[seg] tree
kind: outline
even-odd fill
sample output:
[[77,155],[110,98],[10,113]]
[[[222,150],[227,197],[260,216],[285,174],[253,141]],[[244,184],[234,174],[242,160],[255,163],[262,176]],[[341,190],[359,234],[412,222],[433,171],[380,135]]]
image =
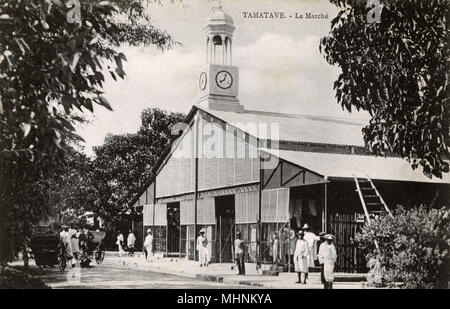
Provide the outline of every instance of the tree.
[[390,151],[410,161],[414,169],[421,165],[425,175],[440,177],[449,171],[449,164],[443,160],[449,156],[449,122],[450,116],[448,100],[449,90],[448,84],[449,78],[448,61],[450,57],[449,42],[450,42],[449,19],[450,0],[380,0],[381,6],[380,23],[367,19],[380,8],[367,5],[379,1],[343,0],[329,0],[341,9],[337,16],[331,22],[331,29],[329,35],[321,39],[320,50],[331,65],[339,65],[342,71],[334,85],[337,101],[342,107],[350,112],[354,109],[368,111],[372,118],[363,131],[365,142],[371,151],[383,155]]
[[[446,288],[450,273],[450,256],[449,252],[450,236],[450,210],[445,207],[438,209],[427,209],[423,207],[417,207],[409,209],[398,207],[394,213],[394,219],[388,215],[372,220],[371,225],[365,225],[360,233],[356,234],[356,240],[360,248],[364,250],[367,260],[378,258],[384,263],[386,270],[383,278],[385,282],[390,285],[401,282],[405,288]],[[378,240],[379,250],[375,248],[375,240]]]
[[[0,0],[0,97],[2,108],[0,116],[0,204],[2,214],[0,232],[0,256],[2,264],[10,260],[14,252],[25,247],[30,237],[32,224],[36,223],[46,209],[46,193],[41,181],[54,166],[61,163],[69,141],[80,139],[74,132],[74,124],[80,121],[83,113],[94,110],[94,104],[111,110],[112,108],[103,96],[104,73],[109,74],[115,79],[125,75],[122,64],[127,57],[117,49],[122,45],[155,45],[162,48],[169,48],[173,42],[168,34],[153,27],[145,10],[145,0],[131,0],[117,1],[113,4],[109,1],[75,0],[22,0],[16,1]],[[74,7],[67,8],[68,3]]]
[[92,161],[83,153],[72,147],[66,150],[64,161],[58,165],[53,167],[49,176],[38,180],[46,195],[46,200],[49,205],[46,215],[49,223],[60,225],[67,224],[76,224],[77,226],[84,225],[85,219],[81,218],[87,210],[92,209],[93,202],[97,191],[92,182],[91,172],[92,168]]
[[184,120],[185,116],[179,113],[166,112],[156,108],[148,108],[141,113],[141,126],[138,132],[134,134],[114,135],[108,135],[103,145],[94,148],[96,156],[93,165],[93,181],[98,192],[98,196],[94,207],[97,214],[117,228],[123,225],[127,225],[134,211],[129,202],[154,175],[153,169],[157,161],[164,150],[169,144],[172,138],[170,128],[175,124]]

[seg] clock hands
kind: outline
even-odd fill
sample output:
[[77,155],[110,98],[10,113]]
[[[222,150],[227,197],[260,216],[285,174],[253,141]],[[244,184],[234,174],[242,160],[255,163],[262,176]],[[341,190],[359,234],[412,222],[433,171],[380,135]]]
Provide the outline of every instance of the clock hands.
[[225,75],[224,77],[220,82],[221,84],[224,80],[225,82],[226,77],[227,79],[227,74],[223,74]]

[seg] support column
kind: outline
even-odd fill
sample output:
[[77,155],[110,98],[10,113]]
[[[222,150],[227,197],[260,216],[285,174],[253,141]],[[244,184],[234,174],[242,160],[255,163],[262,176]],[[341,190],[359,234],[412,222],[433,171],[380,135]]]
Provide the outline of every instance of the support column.
[[209,62],[209,37],[207,37],[206,40],[206,64],[210,63]]
[[262,241],[262,221],[261,223],[262,215],[262,201],[263,179],[262,158],[260,148],[260,141],[258,140],[258,145],[259,167],[259,203],[258,208],[259,206],[258,223],[258,235],[259,241],[257,242],[258,244],[258,262],[260,267],[261,267],[262,261],[262,247],[261,249]]
[[323,231],[327,233],[327,225],[328,207],[328,200],[327,202],[328,192],[327,183],[328,181],[326,176],[325,175],[324,192],[324,207],[322,213],[322,231]]
[[232,64],[232,41],[230,38],[230,60],[229,61],[231,66]]
[[198,158],[199,150],[198,152],[199,144],[198,140],[199,138],[199,133],[198,135],[199,127],[199,122],[201,117],[199,117],[199,113],[197,110],[197,113],[194,117],[194,150],[195,166],[194,199],[194,261],[197,260],[196,240],[197,236],[197,215],[198,193]]
[[222,64],[226,65],[226,47],[225,42],[226,38],[225,36],[221,36],[222,44]]

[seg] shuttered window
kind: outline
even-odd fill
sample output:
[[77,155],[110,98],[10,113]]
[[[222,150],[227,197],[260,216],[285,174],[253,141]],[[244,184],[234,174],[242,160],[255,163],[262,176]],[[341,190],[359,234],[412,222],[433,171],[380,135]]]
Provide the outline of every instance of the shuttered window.
[[153,211],[154,205],[152,204],[147,204],[143,206],[143,225],[146,226],[152,226],[153,224]]
[[259,218],[259,191],[254,191],[252,192],[244,192],[235,194],[235,218],[237,224],[252,223],[256,223]]
[[195,223],[194,213],[195,207],[194,200],[186,200],[184,201],[180,201],[180,224],[183,225],[190,225]]
[[166,226],[167,224],[167,204],[155,204],[155,221],[154,225],[157,226]]
[[262,222],[287,222],[289,219],[289,188],[279,188],[277,189],[267,190],[263,190],[262,195],[262,201],[261,210],[262,214],[261,218]]
[[207,225],[212,224],[216,224],[215,215],[215,201],[214,197],[207,197],[209,198],[199,199],[197,202],[197,224]]

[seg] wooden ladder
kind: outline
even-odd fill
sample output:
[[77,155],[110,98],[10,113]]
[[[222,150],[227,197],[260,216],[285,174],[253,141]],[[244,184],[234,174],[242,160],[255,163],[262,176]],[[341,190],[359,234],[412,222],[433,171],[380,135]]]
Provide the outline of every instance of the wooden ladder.
[[[354,173],[353,175],[356,186],[356,190],[358,193],[364,212],[367,221],[370,226],[372,217],[380,214],[387,213],[393,218],[395,218],[385,202],[369,176],[367,175],[363,178],[358,178]],[[378,250],[379,248],[378,243],[375,240],[375,245]]]

